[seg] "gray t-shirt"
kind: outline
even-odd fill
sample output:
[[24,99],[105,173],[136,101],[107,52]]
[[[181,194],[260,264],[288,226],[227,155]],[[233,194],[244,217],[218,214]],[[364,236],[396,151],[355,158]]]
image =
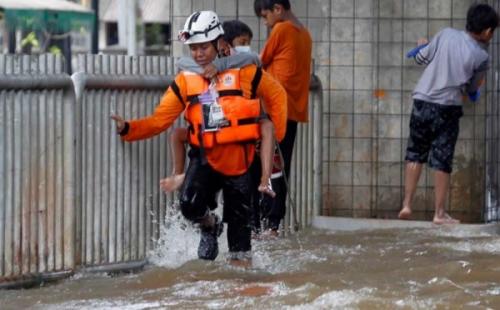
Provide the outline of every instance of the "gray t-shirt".
[[[215,59],[212,63],[216,66],[218,73],[228,69],[233,68],[240,68],[250,64],[260,65],[260,60],[258,55],[254,53],[241,52],[234,55],[224,57]],[[203,74],[203,69],[190,57],[182,57],[178,59],[176,64],[179,69],[182,70],[194,72],[199,74]]]
[[480,43],[470,36],[467,32],[450,28],[446,28],[441,31],[432,39],[428,45],[420,50],[415,57],[415,61],[419,64],[427,65],[416,86],[413,92],[413,98],[444,105],[461,105],[463,95],[475,91],[479,88],[481,81],[485,76],[488,66],[489,58],[486,45]]

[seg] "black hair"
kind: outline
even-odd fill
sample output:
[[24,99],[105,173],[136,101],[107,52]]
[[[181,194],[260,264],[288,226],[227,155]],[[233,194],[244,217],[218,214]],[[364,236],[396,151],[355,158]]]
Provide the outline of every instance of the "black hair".
[[211,41],[210,41],[214,47],[217,52],[218,50],[218,39],[222,36],[218,36],[217,38]]
[[260,18],[261,16],[261,12],[263,7],[262,2],[262,0],[254,0],[254,11],[256,16]]
[[254,0],[254,10],[257,17],[261,17],[261,11],[264,10],[272,10],[275,4],[276,5],[282,5],[285,10],[290,10],[291,6],[289,0]]
[[473,4],[468,10],[467,15],[466,30],[470,32],[478,34],[487,29],[490,28],[494,30],[498,27],[499,23],[499,17],[496,11],[492,7],[487,4]]
[[223,22],[222,27],[224,31],[223,39],[230,45],[233,46],[233,43],[232,43],[235,38],[244,35],[248,35],[252,40],[253,35],[252,31],[248,25],[238,20],[229,20],[231,21],[227,21]]

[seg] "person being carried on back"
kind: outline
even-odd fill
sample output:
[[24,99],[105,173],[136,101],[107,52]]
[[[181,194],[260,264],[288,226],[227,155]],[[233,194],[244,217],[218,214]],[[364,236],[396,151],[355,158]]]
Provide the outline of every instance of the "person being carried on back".
[[[243,67],[251,64],[260,66],[260,60],[258,54],[251,52],[250,43],[253,36],[251,29],[244,23],[238,20],[224,21],[222,25],[224,31],[223,35],[219,41],[219,54],[221,57],[216,59],[211,63],[203,67],[199,65],[190,57],[181,57],[177,62],[177,67],[182,71],[188,71],[200,74],[206,78],[212,80],[220,72],[230,69]],[[261,140],[259,153],[262,164],[262,169],[260,181],[258,188],[260,192],[274,197],[275,193],[272,188],[270,180],[272,168],[272,162],[275,138],[274,135],[274,126],[265,113],[263,108],[263,114],[259,122],[261,136]],[[160,181],[160,186],[164,191],[169,192],[175,191],[182,185],[185,176],[184,172],[185,166],[185,145],[188,139],[188,133],[187,128],[175,128],[170,136],[170,140],[174,167],[172,175]]]
[[[255,141],[260,138],[259,121],[261,110],[260,96],[275,128],[276,139],[280,140],[284,137],[286,125],[286,92],[280,84],[260,68],[254,65],[248,65],[238,69],[230,69],[220,73],[212,82],[199,74],[187,71],[180,72],[169,87],[152,115],[139,119],[128,121],[117,115],[112,116],[118,131],[124,141],[133,141],[150,138],[168,129],[183,112],[188,123],[189,161],[179,199],[180,209],[184,217],[200,227],[201,235],[198,247],[198,258],[212,261],[219,255],[218,239],[223,229],[222,222],[218,216],[210,211],[214,195],[221,190],[223,195],[223,221],[227,223],[227,237],[231,264],[247,266],[251,263],[250,188],[250,178],[248,170],[255,156]],[[224,33],[217,15],[211,11],[201,11],[190,14],[178,38],[189,47],[191,56],[199,66],[204,67],[217,58],[219,39]]]

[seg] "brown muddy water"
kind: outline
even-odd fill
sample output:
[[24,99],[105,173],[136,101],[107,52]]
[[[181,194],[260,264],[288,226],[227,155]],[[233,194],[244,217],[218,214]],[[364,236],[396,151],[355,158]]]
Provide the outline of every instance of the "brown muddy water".
[[310,229],[281,239],[254,241],[253,268],[243,269],[227,266],[227,245],[222,236],[221,253],[214,263],[196,260],[197,233],[179,222],[165,226],[160,246],[150,256],[151,264],[143,271],[135,274],[112,276],[105,274],[78,274],[67,280],[30,289],[0,291],[0,309],[248,309],[378,309],[500,309],[500,235],[497,226],[481,226],[461,225],[449,227],[373,230],[349,232],[336,232]]

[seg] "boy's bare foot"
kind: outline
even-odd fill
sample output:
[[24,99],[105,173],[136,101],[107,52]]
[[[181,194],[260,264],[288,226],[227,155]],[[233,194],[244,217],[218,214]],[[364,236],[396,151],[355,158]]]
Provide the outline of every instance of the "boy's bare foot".
[[276,194],[273,189],[271,183],[270,179],[268,179],[266,183],[266,181],[262,182],[261,183],[258,187],[258,191],[264,194],[266,194],[273,198],[277,195]]
[[408,206],[404,206],[400,212],[399,211],[398,217],[399,219],[404,220],[409,220],[411,216],[412,212],[410,207]]
[[444,215],[439,217],[435,215],[433,221],[433,223],[438,225],[447,224],[460,224],[460,220],[455,219],[450,216],[449,214],[446,213],[442,214]]
[[168,192],[172,192],[178,189],[182,184],[184,180],[185,176],[185,174],[175,174],[177,175],[170,176],[166,178],[160,180],[160,187],[163,191]]

